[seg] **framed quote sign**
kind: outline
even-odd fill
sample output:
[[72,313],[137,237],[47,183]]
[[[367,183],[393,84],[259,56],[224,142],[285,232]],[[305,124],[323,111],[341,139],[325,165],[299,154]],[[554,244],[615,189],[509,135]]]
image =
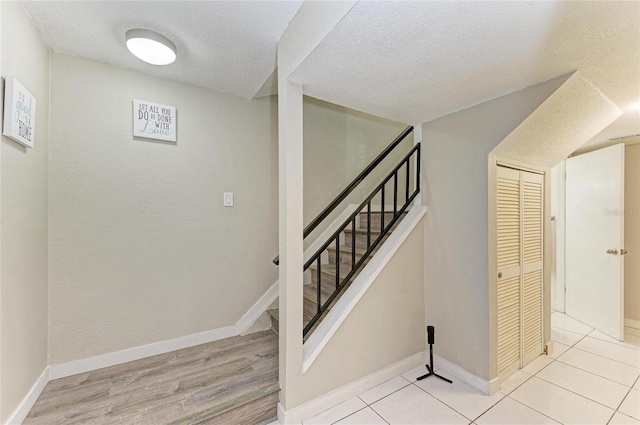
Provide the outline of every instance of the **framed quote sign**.
[[142,100],[133,99],[133,136],[143,138],[173,142],[177,142],[176,131],[176,107],[159,104]]
[[34,148],[36,112],[36,98],[28,91],[13,77],[6,77],[5,88],[3,128],[3,135],[29,148]]

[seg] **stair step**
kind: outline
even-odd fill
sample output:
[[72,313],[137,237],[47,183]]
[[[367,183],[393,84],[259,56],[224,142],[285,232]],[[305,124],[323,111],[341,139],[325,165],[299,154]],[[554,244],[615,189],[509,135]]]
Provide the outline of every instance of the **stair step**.
[[[312,317],[316,313],[317,293],[317,286],[314,281],[314,283],[308,285],[304,285],[303,292],[304,298],[314,304]],[[323,305],[333,293],[334,288],[335,290],[335,285],[332,286],[328,285],[322,285],[321,290],[321,297]]]
[[[352,256],[352,252],[351,247],[347,247],[346,245],[340,245],[340,259],[341,267],[346,266],[350,270],[351,266]],[[335,246],[331,246],[326,250],[328,250],[329,262],[331,264],[336,264],[336,250]],[[358,262],[366,252],[366,250],[356,248],[356,262]]]
[[[336,286],[336,264],[323,264],[321,267],[321,289],[323,293],[323,303],[332,293]],[[312,288],[315,292],[317,285],[317,266],[315,264],[309,267],[311,273],[311,281],[309,285],[305,285],[305,288]],[[340,284],[351,271],[351,265],[345,266],[341,263],[340,272]],[[352,281],[357,277],[358,271],[349,279]],[[317,297],[313,296],[312,300],[315,301]]]
[[[380,229],[381,216],[381,212],[371,212],[371,225],[372,229]],[[358,215],[360,216],[359,227],[366,230],[367,224],[367,216],[368,214],[365,210]],[[385,212],[385,223],[389,223],[394,217],[394,212]],[[401,214],[404,217],[407,213],[405,212]]]
[[267,310],[267,312],[271,318],[271,331],[275,333],[277,335],[279,335],[279,313],[278,308],[273,308],[275,309],[271,309]]
[[[356,233],[356,249],[363,251],[367,249],[367,236],[366,231],[362,231],[360,228]],[[351,231],[345,231],[345,247],[350,249],[352,244],[352,235]],[[372,245],[380,235],[380,231],[374,232],[372,230],[371,235],[370,241]],[[378,247],[390,236],[391,232],[390,230],[378,245]]]
[[[317,306],[314,300],[315,298],[311,299],[306,296],[303,299],[303,326],[307,325],[316,313],[317,309]],[[268,309],[267,312],[271,318],[271,330],[277,335],[279,335],[279,308]],[[305,285],[305,289],[306,287],[309,285]]]
[[[344,230],[346,244],[340,246],[337,250],[335,244],[326,248],[329,258],[329,264],[321,264],[321,303],[325,303],[332,296],[336,286],[336,260],[339,255],[339,267],[341,282],[351,271],[352,251],[351,247],[352,235],[355,231],[356,243],[356,262],[360,260],[367,250],[367,212],[361,212],[359,226],[355,230],[350,227]],[[318,272],[316,264],[312,264],[308,269],[311,274],[311,283],[303,286],[303,328],[307,325],[317,312],[317,278]],[[342,295],[344,294],[350,285],[406,215],[406,213],[402,213],[394,225],[371,253],[369,257],[353,275],[320,318],[305,336],[303,341],[306,341]],[[381,213],[372,212],[371,217],[371,244],[381,235],[380,225]],[[279,313],[277,308],[268,310],[272,324],[271,330],[278,335],[279,329]],[[394,216],[393,212],[385,212],[385,224],[391,222]]]
[[277,414],[277,404],[279,400],[279,386],[277,383],[268,386],[262,387],[219,405],[212,409],[208,409],[173,423],[175,424],[188,424],[197,423],[218,424],[241,423],[258,423],[266,420]]
[[[366,227],[365,229],[359,228],[356,229],[356,234],[364,235],[368,234],[367,233]],[[370,233],[372,236],[381,234],[381,229],[371,229]],[[353,229],[347,228],[343,232],[347,235],[351,235]]]

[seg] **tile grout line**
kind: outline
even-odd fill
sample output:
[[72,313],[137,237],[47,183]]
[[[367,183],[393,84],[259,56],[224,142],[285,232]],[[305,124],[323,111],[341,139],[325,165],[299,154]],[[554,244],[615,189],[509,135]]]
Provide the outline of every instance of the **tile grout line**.
[[[333,422],[331,422],[332,425],[357,413],[367,408],[369,406],[365,406],[365,407],[359,409],[346,415],[346,416],[340,418]],[[304,423],[304,421],[302,425],[306,425]],[[320,412],[323,413],[325,412]],[[330,410],[329,408],[328,410]]]
[[593,402],[614,411],[616,410],[611,407],[607,406],[602,403],[575,392],[562,386],[549,381],[543,378],[535,376],[539,379],[545,382],[555,386],[564,390],[572,393],[580,397]]
[[[571,364],[567,363],[563,361],[558,358],[557,361],[562,364],[577,369],[595,376],[599,377],[626,387],[628,387],[628,385],[619,382],[605,376],[602,376],[594,373],[590,371]],[[601,357],[608,360],[612,360],[605,357],[599,356]],[[638,369],[638,373],[640,377],[640,369]],[[626,365],[632,367],[634,366]],[[592,354],[594,353],[589,353]],[[620,363],[623,364],[625,363]]]
[[560,422],[551,417],[544,413],[539,411],[536,409],[520,401],[509,396],[508,396],[504,398],[509,398],[509,399],[526,407],[550,419],[558,423],[560,423]]
[[[408,380],[401,375],[396,376],[403,379],[408,383],[400,388],[378,399],[371,404],[368,403],[360,397],[364,392],[354,397],[357,398],[365,404],[366,406],[351,413],[339,419],[332,423],[332,425],[368,407],[370,408],[379,416],[386,422],[389,423],[385,419],[381,417],[379,413],[372,407],[372,404],[376,403],[405,388],[413,383]],[[393,377],[379,385],[381,385],[391,380],[396,378]],[[326,412],[326,410],[319,413],[320,414]],[[331,409],[326,409],[329,410]]]
[[630,343],[627,343],[623,341],[618,341],[614,342],[610,341],[600,338],[598,338],[594,336],[590,336],[590,338],[613,345],[619,347],[637,351],[640,351],[640,346],[637,346]]
[[[623,342],[625,341],[619,341],[613,342],[603,339],[592,336],[590,336],[592,332],[598,331],[594,329],[594,330],[587,335],[588,336],[593,339],[610,344],[615,346],[624,348],[637,351],[640,351],[640,347],[638,347],[632,344],[626,343]],[[628,344],[626,345],[622,345],[621,343]]]
[[[574,348],[577,350],[593,355],[609,360],[613,361],[620,364],[635,368],[640,370],[640,368],[636,366],[614,359],[589,351],[583,349],[578,347],[573,346],[570,348]],[[594,340],[596,338],[590,337]],[[597,341],[601,341],[603,340],[599,340]],[[607,341],[602,341],[605,342]]]
[[[640,377],[638,377],[627,393],[623,398],[618,406],[615,410],[618,413],[620,408],[624,402],[629,395],[634,390],[634,386],[640,379]],[[624,414],[625,413],[621,412],[620,413]]]
[[523,373],[526,375],[527,375],[527,379],[526,379],[513,389],[507,393],[502,393],[505,394],[505,397],[509,396],[512,393],[523,385],[533,377],[535,375],[531,375],[526,373],[527,372],[521,372]]
[[460,415],[464,418],[469,420],[471,422],[470,423],[475,421],[462,413],[458,411],[451,406],[450,406],[446,403],[434,395],[430,393],[426,390],[415,384],[417,383],[413,383],[411,384],[415,386],[419,389],[447,407]]
[[[365,401],[359,396],[363,394],[363,393],[358,395],[357,397],[361,400],[369,407],[378,402],[407,387],[413,383],[409,381],[401,375],[398,376],[408,381],[407,382],[407,384],[400,388],[376,400],[370,404]],[[384,382],[388,382],[389,380],[388,380]],[[393,378],[389,379],[393,379],[395,378]]]
[[383,417],[374,409],[372,408],[374,407],[369,406],[369,407],[376,415],[382,419],[385,423],[390,425],[388,421]]
[[[357,396],[356,397],[362,401],[364,404],[365,402],[366,407],[354,412],[350,415],[349,415],[344,418],[338,420],[337,422],[351,415],[356,413],[361,410],[365,409],[367,407],[371,408],[376,414],[388,424],[388,423],[372,406],[372,404],[374,404],[382,400],[411,385],[412,385],[412,382],[411,382],[403,376],[401,375],[396,376],[399,377],[403,379],[407,382],[407,384],[396,390],[376,400],[370,404],[368,403],[360,397],[363,393],[362,393]],[[384,382],[386,382],[396,378],[392,378]]]

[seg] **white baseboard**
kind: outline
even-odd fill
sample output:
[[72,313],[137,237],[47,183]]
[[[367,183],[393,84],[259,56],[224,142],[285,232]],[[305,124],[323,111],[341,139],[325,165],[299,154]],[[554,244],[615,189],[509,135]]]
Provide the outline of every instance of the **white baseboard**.
[[625,326],[637,329],[640,329],[640,320],[631,319],[629,318],[625,318],[624,321]]
[[87,358],[71,361],[66,363],[51,365],[49,376],[52,380],[128,362],[206,343],[238,335],[239,333],[235,325],[163,341]]
[[303,346],[303,374],[307,371],[335,333],[370,287],[381,272],[426,213],[426,207],[420,206],[415,206],[408,213],[388,239],[353,282],[345,293],[336,303],[331,312],[319,325]]
[[50,365],[49,380],[57,379],[136,360],[215,341],[233,336],[242,335],[261,330],[264,326],[252,327],[261,317],[278,296],[278,282],[275,282],[265,293],[238,321],[235,325],[220,328],[145,345],[83,359],[76,360],[65,363]]
[[425,362],[426,356],[426,352],[419,352],[384,368],[328,393],[294,408],[285,411],[281,403],[278,403],[278,419],[281,424],[300,424],[301,422],[313,417],[326,410],[335,406],[409,370]]
[[443,370],[480,391],[486,394],[493,394],[500,389],[500,383],[499,378],[495,378],[490,381],[482,378],[468,371],[462,367],[439,356],[434,354],[434,362],[437,368]]
[[[76,360],[65,363],[50,365],[49,379],[56,379],[136,360],[222,339],[238,335],[242,335],[261,330],[266,326],[262,319],[264,314],[271,304],[279,297],[279,283],[277,280],[261,297],[234,325],[167,340],[83,359]],[[305,258],[310,258],[320,246],[355,210],[357,205],[348,206],[305,252]]]
[[5,423],[8,425],[20,425],[24,420],[46,386],[49,380],[49,367],[46,367],[27,394],[14,411],[9,417],[8,421]]
[[266,311],[273,302],[278,298],[279,292],[279,281],[276,281],[254,305],[239,319],[235,326],[238,330],[238,334],[242,335],[252,332],[247,332],[251,327]]

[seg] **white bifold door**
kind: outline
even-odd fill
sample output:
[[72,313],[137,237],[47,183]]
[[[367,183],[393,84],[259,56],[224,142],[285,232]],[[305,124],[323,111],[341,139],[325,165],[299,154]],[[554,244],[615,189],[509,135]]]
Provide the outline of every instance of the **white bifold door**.
[[624,340],[624,244],[624,174],[625,148],[623,144],[619,144],[571,158],[566,161],[566,261],[565,293],[566,314],[618,340]]
[[503,167],[497,168],[497,272],[498,370],[501,378],[505,378],[517,370],[523,367],[543,352],[543,207],[544,175]]

